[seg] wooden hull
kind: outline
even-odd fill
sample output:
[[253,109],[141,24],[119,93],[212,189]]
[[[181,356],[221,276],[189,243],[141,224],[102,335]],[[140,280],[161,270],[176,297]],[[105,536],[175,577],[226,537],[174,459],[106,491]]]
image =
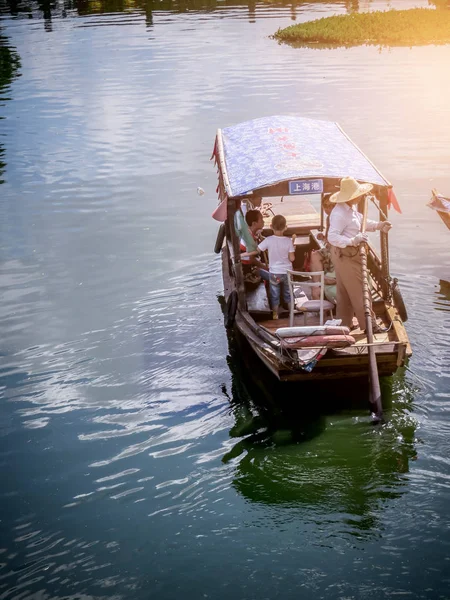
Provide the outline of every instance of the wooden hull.
[[450,228],[450,214],[446,212],[438,211],[437,211],[442,220],[447,227],[449,230]]
[[[278,353],[263,342],[248,326],[239,312],[236,316],[236,328],[246,339],[251,348],[266,368],[281,381],[298,381],[335,380],[351,378],[367,378],[369,374],[369,357],[367,351],[361,354],[352,346],[346,351],[328,350],[326,356],[320,360],[311,372],[306,372],[300,367],[296,368],[289,368],[281,361]],[[399,367],[403,366],[411,354],[409,346],[399,350],[398,345],[389,342],[376,348],[377,365],[380,376],[392,376]]]
[[[448,207],[448,200],[450,199],[444,197],[437,192],[434,188],[432,191],[432,198],[428,205],[431,208],[437,212],[441,219],[447,227],[450,230],[450,214],[445,205],[446,202]],[[442,210],[439,209],[442,208]]]

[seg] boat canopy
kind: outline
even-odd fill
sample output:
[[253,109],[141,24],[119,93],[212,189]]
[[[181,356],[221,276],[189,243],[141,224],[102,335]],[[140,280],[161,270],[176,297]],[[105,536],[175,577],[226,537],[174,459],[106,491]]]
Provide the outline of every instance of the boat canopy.
[[216,158],[220,160],[218,152],[222,142],[226,173],[225,184],[228,196],[232,197],[244,195],[254,190],[288,180],[315,178],[341,178],[345,176],[351,176],[361,182],[366,182],[385,187],[392,187],[389,183],[335,122],[292,116],[271,116],[245,122],[219,130],[216,140],[215,152]]

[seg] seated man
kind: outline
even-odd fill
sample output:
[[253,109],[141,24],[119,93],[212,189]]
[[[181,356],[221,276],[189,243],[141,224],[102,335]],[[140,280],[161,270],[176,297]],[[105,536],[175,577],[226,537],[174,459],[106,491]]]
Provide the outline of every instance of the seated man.
[[[244,277],[249,273],[256,272],[263,280],[268,281],[269,279],[268,265],[259,261],[255,255],[250,257],[242,257],[241,262],[243,267]],[[245,218],[252,236],[257,245],[262,240],[261,235],[261,231],[264,227],[264,223],[262,215],[260,211],[252,209],[247,211]],[[240,247],[241,253],[248,251],[242,239],[240,242]]]

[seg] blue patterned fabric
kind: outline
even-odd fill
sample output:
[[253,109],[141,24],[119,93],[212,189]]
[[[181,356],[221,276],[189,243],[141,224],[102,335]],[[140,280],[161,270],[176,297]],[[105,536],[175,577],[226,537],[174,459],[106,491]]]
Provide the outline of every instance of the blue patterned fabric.
[[280,181],[304,178],[341,178],[345,176],[351,176],[360,181],[385,186],[390,185],[334,122],[289,116],[272,116],[253,120],[222,129],[222,136],[228,176],[231,189],[231,196],[237,196]]

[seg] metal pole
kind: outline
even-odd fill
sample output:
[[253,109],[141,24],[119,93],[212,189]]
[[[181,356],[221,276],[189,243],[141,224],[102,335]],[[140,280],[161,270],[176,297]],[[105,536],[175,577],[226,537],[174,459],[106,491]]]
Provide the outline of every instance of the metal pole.
[[[383,417],[382,409],[381,394],[375,350],[374,345],[369,345],[368,349],[369,363],[369,380],[371,391],[371,396],[370,400],[377,422],[381,421]],[[373,344],[371,298],[367,270],[367,250],[365,244],[361,244],[359,248],[362,272],[364,308],[366,325],[366,331],[368,344]],[[366,228],[368,202],[367,197],[364,200],[363,218],[361,231],[364,233]]]

